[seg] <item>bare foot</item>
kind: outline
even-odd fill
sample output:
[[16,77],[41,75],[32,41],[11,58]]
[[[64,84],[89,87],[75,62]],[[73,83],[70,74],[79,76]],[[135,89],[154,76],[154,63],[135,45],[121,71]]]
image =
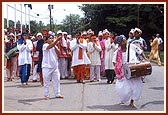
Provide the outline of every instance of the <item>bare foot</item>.
[[130,103],[129,106],[133,107],[137,107],[136,106],[134,103]]
[[62,95],[58,95],[60,96],[56,96],[56,98],[60,98],[63,99],[65,97]]

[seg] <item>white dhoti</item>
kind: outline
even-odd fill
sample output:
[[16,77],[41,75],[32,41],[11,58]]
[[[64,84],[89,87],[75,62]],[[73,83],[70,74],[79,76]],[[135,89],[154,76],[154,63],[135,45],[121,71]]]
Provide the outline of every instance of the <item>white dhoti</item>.
[[117,80],[116,83],[115,87],[116,91],[120,98],[122,102],[126,102],[130,100],[131,99],[135,100],[136,101],[139,99],[142,93],[142,86],[143,88],[142,83],[141,77],[137,77],[139,78],[135,78],[128,80],[124,78],[121,80]]
[[67,62],[65,58],[59,58],[59,69],[61,77],[62,78],[68,77],[67,76]]
[[94,75],[95,71],[94,71],[96,67],[96,78],[97,80],[101,80],[100,73],[100,65],[91,65],[90,68],[90,80],[94,80]]
[[49,96],[49,88],[50,80],[52,79],[53,88],[55,97],[60,96],[60,74],[58,69],[45,68],[45,66],[42,70],[44,82],[44,96]]
[[39,78],[37,71],[38,64],[36,64],[33,69],[33,80],[38,80]]

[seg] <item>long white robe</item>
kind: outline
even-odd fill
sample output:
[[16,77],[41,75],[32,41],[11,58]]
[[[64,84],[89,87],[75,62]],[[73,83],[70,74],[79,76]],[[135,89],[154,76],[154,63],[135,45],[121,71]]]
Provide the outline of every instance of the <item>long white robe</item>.
[[87,47],[88,53],[89,51],[90,57],[91,65],[101,65],[100,53],[102,49],[101,48],[100,43],[96,42],[99,44],[94,46],[96,47],[93,47],[93,43],[91,42],[89,42]]
[[[126,102],[130,100],[131,99],[135,100],[136,102],[139,99],[142,93],[142,82],[141,77],[135,78],[133,78],[129,80],[128,81],[125,77],[120,80],[116,79],[115,89],[120,98],[122,102]],[[133,44],[130,44],[130,51],[129,62],[131,63],[138,62],[138,60],[136,56],[136,53],[141,54],[142,52],[142,50],[140,48]],[[127,50],[126,52],[122,52],[122,64],[128,63],[127,62],[128,47],[127,45]],[[113,62],[117,63],[116,62],[116,56],[117,52],[116,50],[113,58]]]
[[114,54],[115,49],[116,51],[116,46],[113,41],[112,45],[109,37],[105,42],[105,69],[114,69],[114,65],[113,65],[112,61]]

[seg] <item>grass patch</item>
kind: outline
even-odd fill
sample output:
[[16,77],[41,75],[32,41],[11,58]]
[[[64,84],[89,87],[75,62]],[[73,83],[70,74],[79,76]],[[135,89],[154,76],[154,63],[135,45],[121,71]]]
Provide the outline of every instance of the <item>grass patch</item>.
[[[161,51],[160,54],[160,58],[161,62],[165,63],[164,62],[164,51]],[[145,53],[145,54],[147,58],[150,52],[148,51],[143,52]]]

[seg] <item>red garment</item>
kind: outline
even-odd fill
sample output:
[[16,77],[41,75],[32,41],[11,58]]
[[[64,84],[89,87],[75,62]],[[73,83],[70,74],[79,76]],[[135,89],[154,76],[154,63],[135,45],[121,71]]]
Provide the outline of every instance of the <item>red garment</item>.
[[36,49],[35,45],[32,43],[33,45],[33,51],[32,49],[33,53],[33,58],[32,56],[33,61],[38,61],[39,59],[39,54],[37,55],[35,55]]
[[119,47],[118,48],[116,59],[116,63],[114,69],[116,76],[117,79],[119,80],[123,78],[124,76],[123,72],[122,71],[122,53],[121,46]]
[[13,65],[11,60],[9,59],[8,59],[6,64],[6,68],[9,69],[11,69],[12,65]]
[[59,41],[57,45],[59,50],[60,50],[60,53],[59,57],[63,57],[61,58],[66,57],[68,56],[67,51],[66,50],[66,54],[63,54],[62,50],[64,50],[62,45],[62,41],[63,40]]
[[86,65],[77,65],[76,67],[75,65],[73,69],[74,73],[74,74],[77,78],[77,80],[84,80],[85,76],[86,69]]

